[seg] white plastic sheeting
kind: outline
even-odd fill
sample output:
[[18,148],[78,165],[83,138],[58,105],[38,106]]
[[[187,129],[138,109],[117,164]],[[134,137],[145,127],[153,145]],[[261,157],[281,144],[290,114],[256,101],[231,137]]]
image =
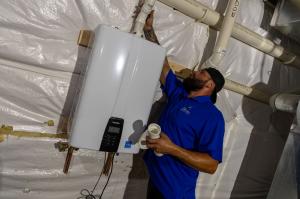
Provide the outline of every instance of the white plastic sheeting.
[[[17,1],[10,0],[1,2],[0,9],[0,108],[0,123],[13,126],[15,130],[34,131],[53,133],[61,132],[57,127],[63,111],[71,105],[66,102],[67,95],[74,94],[67,91],[71,81],[78,81],[76,66],[78,62],[77,57],[82,56],[79,48],[76,43],[78,35],[80,29],[93,29],[99,24],[106,24],[115,26],[124,31],[129,31],[132,24],[132,15],[138,0],[105,0],[101,1],[91,0],[46,0],[29,0]],[[0,198],[10,199],[21,198],[27,199],[52,198],[76,198],[80,196],[80,189],[85,188],[92,189],[103,163],[103,153],[83,150],[75,152],[68,176],[62,173],[66,153],[57,151],[54,147],[55,139],[45,139],[17,138],[9,135],[0,145]],[[253,107],[246,109],[243,104],[244,100],[242,96],[228,91],[222,91],[218,99],[218,105],[224,114],[226,122],[226,131],[224,145],[224,159],[215,175],[200,174],[196,192],[198,198],[229,198],[245,152],[254,125],[247,120],[251,115],[270,114],[271,110],[265,105],[254,103]],[[209,28],[157,1],[155,8],[155,17],[154,26],[161,44],[165,47],[171,60],[191,68],[200,61],[205,50],[209,35]],[[297,70],[278,65],[273,67],[273,58],[262,53],[236,40],[231,38],[227,53],[220,67],[227,78],[250,86],[256,84],[270,84],[270,74],[276,77],[272,80],[273,90],[284,90],[300,83],[295,77],[299,74]],[[114,170],[109,184],[103,198],[144,198],[147,180],[140,157],[126,154],[121,154],[115,158]],[[241,1],[240,11],[237,17],[238,22],[259,33],[267,36],[267,32],[259,27],[263,16],[264,4],[259,0],[250,1]],[[206,5],[214,9],[218,6],[218,0],[200,0]],[[107,178],[103,177],[96,192],[99,193]],[[54,120],[55,126],[49,127],[43,123],[49,120]]]

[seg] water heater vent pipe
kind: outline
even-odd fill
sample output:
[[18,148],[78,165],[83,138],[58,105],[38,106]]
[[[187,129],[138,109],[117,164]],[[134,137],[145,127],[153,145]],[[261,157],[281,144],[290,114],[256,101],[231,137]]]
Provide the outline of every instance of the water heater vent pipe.
[[138,36],[140,37],[144,37],[143,27],[144,27],[147,17],[150,13],[151,12],[156,1],[157,0],[146,0],[144,4],[142,6],[141,10],[138,15],[135,21],[134,27],[132,32]]
[[230,0],[228,3],[227,10],[221,27],[217,41],[213,51],[213,53],[209,59],[205,61],[202,67],[200,68],[213,67],[218,67],[221,61],[225,55],[228,42],[232,32],[232,30],[234,26],[235,20],[239,6],[240,3],[239,0]]
[[[238,40],[259,50],[272,56],[276,58],[283,63],[287,65],[296,67],[296,68],[300,69],[300,60],[299,56],[285,49],[281,46],[276,44],[270,40],[247,28],[237,23],[235,23],[232,30],[232,36]],[[212,10],[200,3],[196,1],[192,0],[158,0],[161,2],[175,9],[184,14],[217,30],[219,30],[223,20],[223,16],[216,11]]]

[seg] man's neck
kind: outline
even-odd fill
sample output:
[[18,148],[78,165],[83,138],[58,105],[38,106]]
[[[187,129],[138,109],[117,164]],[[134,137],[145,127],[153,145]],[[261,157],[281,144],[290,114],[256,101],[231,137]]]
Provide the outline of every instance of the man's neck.
[[203,90],[199,90],[197,91],[191,91],[188,96],[188,98],[192,98],[200,96],[209,96],[212,94],[208,92]]

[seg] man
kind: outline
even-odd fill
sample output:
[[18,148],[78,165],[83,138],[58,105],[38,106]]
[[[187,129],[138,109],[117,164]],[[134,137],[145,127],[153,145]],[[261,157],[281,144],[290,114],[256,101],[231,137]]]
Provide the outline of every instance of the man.
[[[160,79],[163,91],[168,97],[167,105],[160,118],[159,124],[162,130],[160,139],[151,139],[148,137],[146,141],[149,149],[145,154],[144,159],[148,169],[150,177],[148,186],[147,199],[157,199],[161,198],[170,199],[194,199],[196,183],[199,171],[213,174],[216,170],[218,165],[222,160],[222,153],[224,130],[224,120],[222,114],[214,105],[217,96],[217,92],[221,90],[224,84],[224,79],[221,73],[217,70],[213,68],[209,68],[199,71],[193,72],[190,77],[181,82],[178,80],[170,69],[167,59],[164,64]],[[147,39],[154,42],[159,43],[152,28],[153,16],[153,12],[151,12],[146,21],[144,32]],[[155,155],[154,151],[165,155],[160,157]]]

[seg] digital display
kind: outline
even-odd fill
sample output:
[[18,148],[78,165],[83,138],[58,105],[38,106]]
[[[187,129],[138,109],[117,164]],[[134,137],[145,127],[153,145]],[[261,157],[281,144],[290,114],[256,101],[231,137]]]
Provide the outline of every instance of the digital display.
[[108,132],[113,133],[117,133],[115,134],[119,133],[120,129],[120,128],[112,126],[110,126],[109,125]]

